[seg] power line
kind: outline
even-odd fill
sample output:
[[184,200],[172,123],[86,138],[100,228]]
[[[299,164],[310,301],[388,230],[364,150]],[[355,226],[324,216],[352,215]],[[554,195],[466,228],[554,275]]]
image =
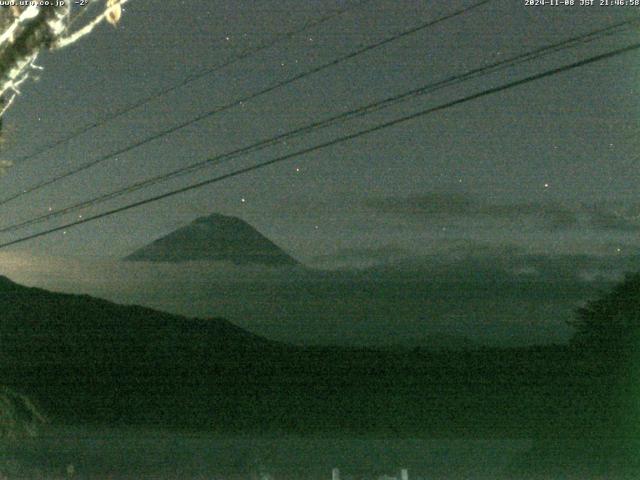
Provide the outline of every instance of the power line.
[[247,154],[256,152],[286,140],[323,128],[371,113],[418,96],[427,94],[468,80],[486,75],[572,47],[578,44],[596,39],[603,35],[607,35],[623,26],[640,22],[636,19],[618,23],[550,45],[516,55],[511,58],[473,69],[463,74],[453,75],[442,80],[359,107],[284,133],[239,149],[188,165],[175,170],[140,181],[120,189],[17,223],[0,228],[0,233],[11,231],[48,220],[74,211],[101,203],[118,197],[198,170],[210,166],[219,164]]
[[[282,42],[286,41],[307,30],[327,22],[343,14],[360,7],[373,0],[362,0],[358,3],[311,21],[306,22],[299,28],[274,36],[271,40],[253,48],[247,49],[219,64],[198,73],[188,76],[180,81],[143,98],[108,115],[102,119],[78,129],[66,136],[30,153],[16,159],[15,163],[23,163],[40,155],[45,152],[64,144],[81,135],[91,130],[99,127],[136,109],[200,79],[274,46]],[[226,38],[215,41],[213,45],[228,43]],[[83,15],[86,9],[85,7],[76,17]]]
[[22,190],[12,195],[0,200],[0,206],[32,192],[36,191],[91,168],[103,162],[170,134],[239,105],[271,92],[302,79],[339,64],[377,48],[418,32],[432,26],[463,14],[490,2],[494,0],[483,0],[472,5],[407,30],[383,40],[367,46],[296,75],[288,79],[274,84],[261,90],[208,111],[179,124],[145,138],[111,153],[85,163],[69,171]]
[[82,219],[71,222],[10,241],[0,244],[0,249],[36,238],[119,213],[209,185],[237,176],[261,169],[274,164],[278,163],[369,134],[471,101],[547,77],[569,71],[593,63],[608,59],[640,49],[640,42],[624,47],[563,66],[555,68],[473,94],[433,107],[408,115],[350,134],[263,162],[222,175],[138,201]]

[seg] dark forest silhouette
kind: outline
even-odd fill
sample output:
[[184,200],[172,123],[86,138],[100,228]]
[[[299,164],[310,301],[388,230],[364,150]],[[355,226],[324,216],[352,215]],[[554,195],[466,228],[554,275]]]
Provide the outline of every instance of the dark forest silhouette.
[[590,301],[584,306],[577,309],[575,319],[569,323],[576,329],[572,344],[595,351],[599,351],[603,355],[610,356],[629,355],[639,348],[640,322],[640,273],[630,273],[625,276],[624,280],[617,284],[611,291],[604,294],[597,299]]
[[539,439],[528,457],[521,460],[530,473],[534,464],[548,474],[560,474],[579,466],[605,472],[614,467],[634,468],[638,411],[636,372],[640,303],[640,274],[634,274],[577,310],[572,323],[577,332],[571,344],[516,348],[475,348],[467,350],[296,347],[269,341],[244,331],[221,319],[190,319],[135,306],[124,306],[82,295],[60,294],[18,285],[3,277],[0,283],[1,383],[31,399],[54,424],[144,425],[254,434],[274,433],[406,436],[526,437]]
[[640,474],[640,463],[637,453],[640,446],[640,386],[637,373],[640,348],[640,273],[630,273],[609,291],[576,309],[574,318],[569,321],[576,331],[566,352],[572,375],[567,381],[565,395],[555,398],[560,420],[537,440],[533,449],[521,460],[514,473],[527,472],[533,479],[540,475],[549,478],[638,478]]
[[577,310],[575,321],[576,333],[573,344],[517,348],[476,348],[467,350],[295,347],[268,341],[240,329],[221,319],[189,319],[139,307],[118,305],[84,295],[65,295],[21,286],[5,279],[0,283],[3,383],[28,394],[55,420],[67,422],[86,421],[183,424],[208,428],[251,430],[275,429],[313,430],[324,429],[389,432],[530,435],[598,431],[617,428],[623,433],[626,415],[634,356],[640,293],[640,275],[632,275],[605,295]]

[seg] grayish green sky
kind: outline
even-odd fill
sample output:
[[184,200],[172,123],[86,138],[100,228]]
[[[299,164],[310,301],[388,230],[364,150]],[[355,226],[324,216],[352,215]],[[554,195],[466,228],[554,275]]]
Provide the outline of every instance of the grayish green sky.
[[[119,256],[201,215],[214,211],[240,216],[305,260],[347,248],[396,246],[421,254],[439,243],[460,240],[507,243],[540,250],[616,252],[615,247],[635,248],[637,226],[638,68],[639,54],[632,53],[500,93],[210,187],[17,247],[21,250],[95,256]],[[27,218],[215,154],[222,153],[326,116],[491,62],[639,15],[637,9],[618,7],[525,7],[521,2],[497,1],[337,66],[145,146],[1,207],[3,224]],[[231,55],[350,3],[329,1],[230,2],[206,0],[172,1],[132,1],[117,29],[106,26],[78,47],[43,58],[41,80],[24,87],[24,94],[7,117],[9,137],[4,157],[10,161],[140,98],[227,59]],[[375,0],[289,41],[219,71],[119,119],[16,167],[0,181],[3,192],[12,193],[161,129],[419,23],[457,9],[472,2],[424,2]],[[212,169],[80,213],[86,215],[221,172],[429,106],[639,39],[635,29],[541,60],[444,90],[363,119]],[[2,241],[44,227],[2,235]],[[464,196],[474,207],[454,207]]]
[[[301,261],[318,266],[364,266],[413,257],[437,256],[447,264],[460,250],[476,258],[543,256],[551,263],[556,256],[580,255],[598,264],[598,274],[617,275],[622,268],[615,258],[635,259],[640,225],[638,134],[640,53],[634,52],[525,85],[177,197],[14,247],[3,258],[64,257],[81,257],[95,263],[116,259],[198,217],[215,211],[242,217]],[[222,62],[233,55],[353,2],[323,0],[263,2],[203,0],[132,0],[117,28],[105,26],[77,47],[41,58],[41,80],[28,84],[6,119],[7,143],[2,157],[17,163],[0,182],[4,197],[174,124],[408,28],[472,3],[372,0],[342,16],[197,81],[25,163],[16,159],[143,97]],[[361,56],[132,151],[68,179],[0,207],[1,225],[10,224],[245,145],[340,112],[523,52],[639,16],[637,7],[527,7],[521,1],[497,0],[466,14]],[[576,48],[453,87],[216,168],[199,172],[58,220],[71,220],[310,145],[434,105],[639,40],[636,27]],[[0,236],[2,242],[52,226],[55,222]],[[45,274],[25,278],[25,282],[44,283]],[[525,265],[527,269],[546,281],[537,266]],[[581,265],[572,274],[588,276]]]

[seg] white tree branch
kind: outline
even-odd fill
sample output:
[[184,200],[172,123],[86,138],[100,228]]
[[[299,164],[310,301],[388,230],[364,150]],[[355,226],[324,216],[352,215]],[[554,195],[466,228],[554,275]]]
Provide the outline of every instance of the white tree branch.
[[[0,90],[0,98],[8,92],[14,92],[6,103],[0,107],[0,120],[20,93],[19,86],[28,79],[32,70],[39,69],[34,63],[42,49],[56,50],[69,46],[90,33],[105,20],[115,25],[118,21],[122,12],[121,7],[130,0],[89,0],[94,5],[102,1],[105,9],[72,34],[67,34],[73,21],[81,18],[82,14],[76,15],[75,19],[71,20],[71,0],[67,0],[64,5],[54,6],[41,6],[35,3],[25,7],[16,7],[0,10]],[[10,162],[0,161],[0,175],[11,166]]]
[[67,36],[58,38],[53,44],[51,48],[54,49],[58,49],[63,48],[77,41],[81,38],[91,33],[97,25],[106,20],[112,9],[116,7],[121,6],[128,2],[128,0],[120,0],[112,5],[107,7],[100,15],[96,16],[93,20],[83,27],[75,32]]
[[34,5],[30,6],[21,13],[20,16],[15,19],[11,26],[4,31],[0,36],[0,47],[2,47],[6,42],[13,43],[15,37],[14,36],[19,27],[23,25],[26,21],[34,18],[38,15],[39,11],[38,6]]

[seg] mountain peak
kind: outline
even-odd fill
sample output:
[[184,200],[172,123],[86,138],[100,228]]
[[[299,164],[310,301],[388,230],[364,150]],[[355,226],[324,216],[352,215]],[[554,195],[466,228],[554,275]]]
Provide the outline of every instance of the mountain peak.
[[173,263],[202,260],[215,261],[229,261],[235,264],[259,264],[277,266],[292,266],[299,263],[279,247],[243,220],[237,217],[214,213],[207,216],[199,217],[189,224],[170,233],[137,250],[124,259],[128,261],[168,262]]
[[229,215],[225,215],[215,212],[208,215],[199,217],[195,219],[192,223],[205,222],[210,222],[231,221],[238,221],[243,222],[240,218],[233,216]]

